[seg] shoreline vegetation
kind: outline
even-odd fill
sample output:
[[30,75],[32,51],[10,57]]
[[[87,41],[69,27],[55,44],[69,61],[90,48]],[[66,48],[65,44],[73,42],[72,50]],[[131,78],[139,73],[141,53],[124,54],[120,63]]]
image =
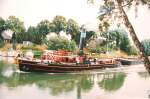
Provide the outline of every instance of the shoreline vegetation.
[[[16,50],[13,50],[12,48],[12,44],[7,44],[2,48],[0,48],[0,56],[6,56],[8,55],[9,57],[9,54],[13,54],[14,57],[16,57],[18,53],[26,53],[26,51],[31,50],[32,50],[33,54],[34,54],[35,58],[40,58],[40,57],[44,51],[45,50],[47,50],[47,47],[44,45],[35,45],[35,47],[33,48],[28,47],[30,46],[23,46],[23,44],[17,44],[16,46]],[[93,53],[89,51],[87,51],[84,53],[88,56],[86,57],[97,58],[103,59],[112,58],[120,58],[135,59],[140,59],[140,55],[129,55],[124,52],[123,52],[119,50],[117,51],[113,51],[106,53]],[[77,54],[77,52],[74,52],[74,54]]]
[[[95,32],[97,31],[90,31],[85,28],[85,24],[81,26],[79,26],[77,22],[73,19],[67,19],[63,16],[59,15],[56,15],[53,20],[46,20],[48,19],[42,20],[36,25],[38,26],[32,27],[32,26],[27,29],[24,28],[24,25],[22,21],[18,18],[14,16],[7,17],[9,18],[5,20],[2,18],[0,18],[1,21],[3,22],[2,27],[0,38],[0,49],[1,53],[7,54],[8,52],[13,51],[14,51],[14,53],[26,52],[28,50],[33,50],[35,55],[40,56],[44,50],[65,50],[70,51],[76,54],[80,53],[81,49],[79,50],[79,46],[81,48],[85,48],[84,53],[88,55],[88,57],[101,58],[140,58],[139,53],[139,51],[134,47],[136,46],[132,45],[128,37],[128,33],[124,29],[118,28],[117,28],[113,30],[106,31],[108,32],[101,31]],[[147,41],[143,42],[143,46],[146,46],[145,52],[148,52],[149,41]],[[80,40],[83,35],[81,37],[81,33],[82,35],[84,31],[86,33],[86,37],[80,42]],[[12,34],[10,38],[8,38],[8,34]],[[23,46],[26,41],[27,46]],[[149,56],[149,53],[145,54]],[[82,47],[79,45],[81,45],[82,42]]]

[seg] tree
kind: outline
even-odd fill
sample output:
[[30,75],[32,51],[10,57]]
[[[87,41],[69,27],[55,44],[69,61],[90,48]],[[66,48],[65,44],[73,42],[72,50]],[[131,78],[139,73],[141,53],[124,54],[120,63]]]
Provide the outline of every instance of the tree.
[[[121,25],[123,23],[126,27],[130,34],[134,43],[139,50],[140,52],[141,57],[144,59],[144,63],[147,70],[150,72],[150,62],[148,58],[144,53],[144,50],[139,40],[131,23],[129,20],[127,15],[124,9],[126,6],[126,8],[130,8],[131,6],[135,6],[136,10],[139,4],[147,4],[150,8],[150,1],[148,0],[104,0],[104,4],[105,5],[101,6],[100,10],[101,8],[101,15],[100,19],[105,21],[106,22],[111,22],[118,19],[118,25]],[[87,0],[90,1],[94,1],[92,0]],[[113,17],[114,16],[116,17]]]
[[124,36],[121,41],[120,46],[120,50],[125,51],[123,52],[129,53],[130,51],[131,46],[129,41],[128,37]]
[[[128,30],[131,36],[134,43],[139,50],[142,57],[143,57],[144,61],[144,63],[147,70],[148,68],[149,73],[150,71],[150,62],[147,56],[145,55],[144,50],[144,49],[141,44],[138,38],[132,25],[128,18],[128,17],[123,8],[123,1],[121,0],[117,0],[118,7],[119,11],[122,15],[122,16],[124,23]],[[148,1],[140,0],[141,2],[146,3],[150,3],[150,1],[146,0]],[[135,1],[137,0],[133,0],[137,3],[139,2],[139,0]]]
[[44,20],[42,21],[37,25],[37,29],[39,33],[42,33],[40,34],[44,36],[44,37],[51,31],[50,28],[50,22],[48,20]]
[[[86,40],[85,44],[88,43],[91,39],[91,38],[95,36],[97,34],[93,31],[86,31],[86,35],[85,42]],[[81,33],[79,33],[74,37],[76,38],[74,38],[76,43],[79,44],[80,42],[80,37]],[[83,45],[85,46],[87,45]]]
[[23,22],[19,20],[20,19],[15,17],[15,16],[9,16],[9,17],[5,22],[6,29],[9,29],[16,33],[20,33],[25,32],[24,22],[23,24]]
[[55,16],[55,17],[52,22],[54,25],[54,32],[59,33],[61,31],[66,31],[67,25],[66,18],[62,16]]
[[53,50],[57,50],[61,49],[65,50],[72,51],[76,49],[76,43],[74,41],[70,41],[64,38],[57,35],[55,38],[51,38],[50,40],[46,40],[45,38],[44,43],[45,44],[46,44],[48,48],[48,49]]
[[27,31],[27,32],[26,36],[27,34],[27,40],[32,42],[36,44],[41,44],[43,39],[42,33],[39,33],[38,29],[36,27],[32,27],[30,26]]
[[145,39],[147,40],[143,40],[141,43],[144,48],[145,55],[150,56],[150,39]]
[[[15,17],[15,16],[9,16],[9,17],[5,22],[5,29],[9,29],[13,31],[15,33],[12,37],[12,41],[15,42],[16,42],[17,39],[17,42],[20,42],[21,38],[20,36],[22,32],[23,34],[25,31],[24,23],[23,22],[19,20],[20,19]],[[13,44],[14,44],[14,43],[13,42]]]
[[66,32],[71,34],[72,38],[74,39],[76,35],[80,32],[80,29],[78,23],[73,20],[74,19],[69,19],[67,22],[67,28]]
[[118,30],[120,29],[116,30],[110,31],[108,33],[104,33],[104,37],[108,39],[109,42],[107,42],[112,44],[111,47],[112,45],[115,49],[119,49],[129,54],[130,52],[131,45],[129,40],[127,32],[123,31],[125,30]]
[[55,24],[52,23],[52,21],[49,25],[50,32],[55,32]]
[[4,42],[2,38],[0,38],[0,48],[4,46]]
[[86,38],[85,42],[86,40],[85,44],[87,44],[90,40],[96,36],[96,32],[92,31],[88,31],[86,32],[86,36],[85,40]]
[[1,40],[2,38],[1,34],[4,29],[5,31],[5,20],[4,19],[0,17],[0,36]]
[[[15,38],[18,43],[22,43],[22,42],[27,40],[27,37],[26,32],[22,32],[22,33],[13,34],[13,35],[17,36]],[[14,36],[13,37],[14,40]]]

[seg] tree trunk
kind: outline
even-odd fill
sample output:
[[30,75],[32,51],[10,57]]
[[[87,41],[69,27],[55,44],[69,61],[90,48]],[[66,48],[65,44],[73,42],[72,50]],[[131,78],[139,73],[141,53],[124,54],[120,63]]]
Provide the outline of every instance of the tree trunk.
[[150,73],[150,62],[148,58],[149,57],[144,54],[144,49],[139,40],[132,25],[129,20],[127,15],[124,10],[122,6],[122,2],[119,2],[122,0],[116,0],[118,4],[119,10],[123,15],[123,17],[124,23],[130,33],[131,36],[134,43],[139,50],[140,52],[140,54],[144,61],[145,66],[149,73]]

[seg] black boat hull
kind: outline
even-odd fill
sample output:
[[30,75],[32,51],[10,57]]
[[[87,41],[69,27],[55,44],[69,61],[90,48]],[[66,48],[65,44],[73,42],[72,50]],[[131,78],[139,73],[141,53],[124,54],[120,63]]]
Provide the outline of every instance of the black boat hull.
[[21,71],[30,72],[41,72],[56,73],[65,73],[76,72],[88,70],[100,69],[105,68],[110,68],[117,67],[117,64],[91,64],[93,65],[87,64],[56,64],[58,63],[52,64],[47,64],[39,62],[36,62],[24,60],[19,60],[19,68]]

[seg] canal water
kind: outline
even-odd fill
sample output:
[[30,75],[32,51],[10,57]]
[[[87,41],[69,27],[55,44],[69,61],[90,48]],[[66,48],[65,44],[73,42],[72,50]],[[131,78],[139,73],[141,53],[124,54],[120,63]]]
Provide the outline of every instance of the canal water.
[[63,74],[58,74],[36,73],[27,73],[21,72],[17,69],[17,65],[13,64],[13,59],[3,58],[1,56],[0,61],[0,99],[150,99],[150,76],[143,66],[143,64],[128,66],[123,66],[116,68],[110,69],[106,69],[93,71],[89,71],[77,73]]

